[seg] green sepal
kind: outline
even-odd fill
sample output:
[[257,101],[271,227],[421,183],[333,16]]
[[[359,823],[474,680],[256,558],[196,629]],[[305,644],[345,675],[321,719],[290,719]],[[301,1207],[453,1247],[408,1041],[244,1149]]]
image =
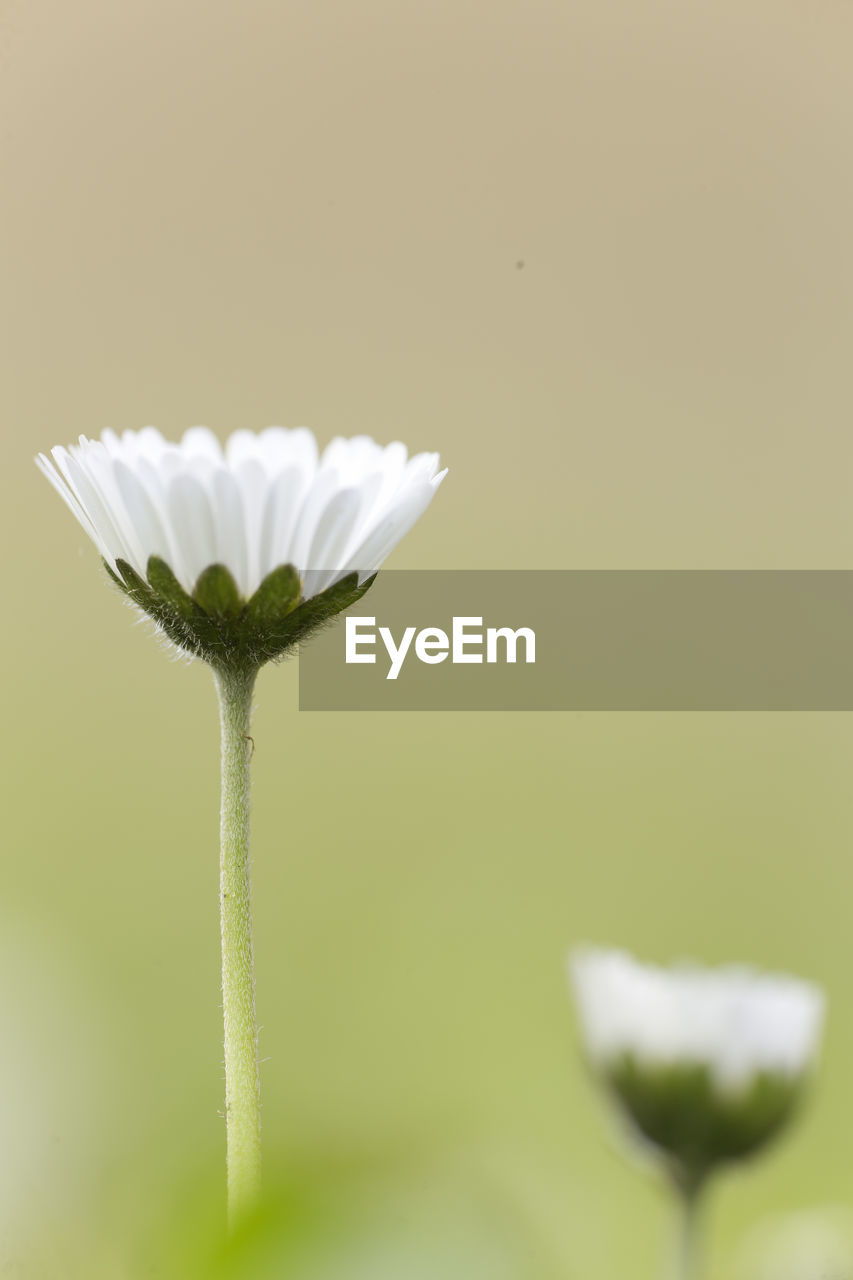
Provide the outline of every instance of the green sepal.
[[104,559],[102,562],[107,573],[112,581],[122,592],[126,592],[126,586],[120,577],[112,568],[108,562]]
[[358,574],[353,572],[301,606],[298,612],[299,618],[300,638],[326,623],[339,613],[358,601],[369,589],[375,579],[376,573],[359,586],[358,581]]
[[268,574],[249,601],[246,607],[245,620],[253,628],[261,628],[281,623],[298,605],[301,593],[301,584],[298,573],[292,565],[286,564],[278,567]]
[[281,565],[268,574],[248,602],[242,599],[231,574],[222,564],[208,566],[199,577],[191,597],[180,584],[169,565],[159,557],[150,557],[147,567],[147,583],[125,560],[116,560],[116,572],[104,561],[109,576],[132,601],[158,624],[171,641],[184,651],[202,658],[218,670],[256,670],[267,662],[291,655],[297,645],[361,598],[373,584],[376,574],[360,586],[355,571],[308,601],[301,600],[301,580],[293,565]]
[[191,617],[187,617],[181,608],[176,607],[169,595],[163,596],[150,582],[145,582],[125,560],[118,559],[115,564],[123,581],[119,581],[111,571],[111,576],[134,603],[157,623],[169,638],[179,647],[197,656],[205,656],[205,650],[216,642],[216,636],[211,623],[199,609],[191,602],[193,613]]
[[179,615],[187,619],[195,617],[199,611],[198,607],[180,583],[167,563],[158,556],[150,556],[147,565],[147,578],[152,590],[167,604],[173,607]]
[[116,561],[116,567],[123,581],[123,584],[126,591],[139,593],[143,596],[150,594],[150,590],[144,580],[136,572],[129,563],[119,557]]
[[[251,652],[257,657],[259,666],[268,661],[284,658],[300,643],[362,597],[369,588],[376,575],[359,587],[358,575],[354,572],[319,594],[291,609],[283,615],[247,629]],[[263,590],[267,579],[258,590]]]
[[120,558],[115,563],[122,580],[120,584],[127,595],[141,608],[147,612],[158,611],[158,598],[149,585],[133,568],[129,563]]
[[776,1137],[795,1113],[801,1101],[804,1085],[802,1079],[771,1071],[759,1071],[740,1088],[721,1088],[706,1064],[681,1062],[655,1066],[639,1062],[628,1052],[610,1063],[605,1072],[606,1081],[640,1133],[662,1152],[677,1182],[687,1188],[698,1186],[715,1166],[749,1158]]
[[222,564],[214,564],[204,569],[196,582],[193,594],[193,600],[208,617],[231,620],[238,618],[245,608],[233,577],[228,569]]
[[360,586],[358,573],[348,573],[340,581],[307,600],[291,615],[291,634],[295,644],[317,630],[360,599],[373,585],[375,574]]

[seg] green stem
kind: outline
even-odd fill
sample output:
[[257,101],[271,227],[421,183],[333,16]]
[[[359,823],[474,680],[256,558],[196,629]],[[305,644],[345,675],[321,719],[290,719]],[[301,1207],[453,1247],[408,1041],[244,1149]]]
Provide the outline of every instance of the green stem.
[[226,1106],[228,1216],[232,1228],[256,1202],[260,1184],[260,1098],[255,1001],[251,887],[249,848],[251,739],[249,735],[252,697],[256,671],[246,672],[215,672],[219,698],[222,747],[220,893]]
[[678,1189],[678,1209],[679,1215],[676,1272],[676,1280],[699,1280],[701,1270],[700,1249],[700,1221],[701,1189],[699,1185],[688,1185]]

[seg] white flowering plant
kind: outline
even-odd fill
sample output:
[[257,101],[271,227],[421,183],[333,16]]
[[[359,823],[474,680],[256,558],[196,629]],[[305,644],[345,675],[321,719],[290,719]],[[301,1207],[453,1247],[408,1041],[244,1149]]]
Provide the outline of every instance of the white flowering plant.
[[720,1167],[754,1156],[780,1134],[796,1112],[818,1059],[825,1009],[824,995],[818,986],[798,978],[760,973],[743,967],[706,968],[689,962],[666,968],[641,963],[623,951],[580,949],[570,958],[569,973],[576,1000],[585,1052],[593,1069],[667,1173],[684,1208],[679,1274],[691,1277],[696,1269],[696,1211],[707,1181]]
[[233,434],[224,447],[207,427],[191,428],[175,445],[150,426],[141,431],[104,431],[99,441],[81,437],[78,444],[39,455],[37,463],[98,548],[113,582],[181,649],[219,669],[257,667],[288,654],[317,627],[364,595],[380,565],[429,505],[446,472],[439,471],[437,454],[423,453],[409,459],[404,445],[395,443],[383,448],[367,437],[333,440],[320,455],[314,435],[306,429],[270,428],[258,434],[243,430]]
[[223,446],[208,428],[193,427],[175,444],[151,426],[139,431],[112,432],[40,455],[35,461],[99,550],[112,583],[184,654],[205,660],[213,670],[219,697],[222,741],[220,887],[229,1221],[235,1225],[256,1204],[260,1183],[260,1101],[249,844],[252,691],[261,665],[291,655],[299,643],[361,597],[369,588],[382,563],[429,506],[445,475],[434,452],[411,456],[400,441],[383,447],[367,437],[336,438],[320,453],[314,434],[303,428],[235,432]]

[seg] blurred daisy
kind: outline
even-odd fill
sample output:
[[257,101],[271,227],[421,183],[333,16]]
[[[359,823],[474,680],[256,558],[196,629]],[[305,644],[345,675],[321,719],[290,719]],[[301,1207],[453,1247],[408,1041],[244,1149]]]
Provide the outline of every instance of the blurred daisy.
[[[429,506],[446,472],[440,470],[436,453],[422,453],[410,458],[401,442],[382,447],[367,437],[335,438],[321,453],[310,430],[272,427],[258,434],[238,430],[223,447],[211,431],[203,427],[190,428],[177,445],[150,426],[139,432],[105,430],[100,439],[52,449],[50,458],[40,454],[37,463],[97,547],[117,584],[183,648],[214,661],[223,653],[221,626],[211,654],[209,628],[192,626],[192,618],[200,613],[233,622],[265,582],[269,585],[263,599],[265,623],[279,602],[278,620],[344,581],[352,589],[340,593],[346,607]],[[266,659],[283,652],[306,633],[295,625],[283,637],[288,643],[267,654],[255,627],[242,644]],[[242,646],[234,625],[231,648]],[[270,575],[286,566],[289,572],[272,581]]]
[[762,974],[736,967],[709,969],[686,963],[666,969],[640,963],[621,951],[581,950],[571,958],[570,970],[587,1057],[638,1132],[657,1154],[689,1209],[683,1252],[685,1269],[692,1251],[693,1207],[710,1174],[720,1165],[751,1156],[778,1134],[793,1115],[819,1053],[824,1017],[824,998],[820,988],[796,978]]

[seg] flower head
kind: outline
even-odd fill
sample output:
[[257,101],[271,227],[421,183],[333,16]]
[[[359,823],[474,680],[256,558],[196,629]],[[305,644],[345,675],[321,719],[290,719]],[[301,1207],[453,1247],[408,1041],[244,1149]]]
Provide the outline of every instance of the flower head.
[[99,441],[85,439],[37,458],[38,464],[98,548],[116,583],[182,647],[216,664],[246,653],[261,662],[287,651],[312,628],[363,594],[379,567],[428,506],[444,476],[436,454],[422,453],[409,459],[403,443],[380,446],[366,436],[333,440],[321,454],[311,431],[273,427],[259,433],[238,430],[223,447],[207,427],[191,428],[176,445],[150,426],[139,432],[104,431]]
[[678,1181],[700,1182],[716,1164],[750,1155],[776,1134],[793,1112],[819,1050],[824,1013],[822,990],[800,979],[762,974],[738,967],[711,969],[685,964],[666,969],[642,964],[623,952],[584,950],[573,956],[570,968],[587,1055],[641,1133],[665,1155]]

